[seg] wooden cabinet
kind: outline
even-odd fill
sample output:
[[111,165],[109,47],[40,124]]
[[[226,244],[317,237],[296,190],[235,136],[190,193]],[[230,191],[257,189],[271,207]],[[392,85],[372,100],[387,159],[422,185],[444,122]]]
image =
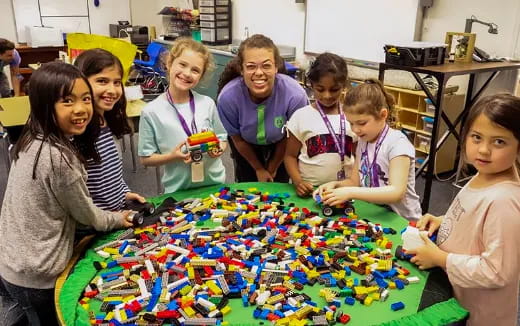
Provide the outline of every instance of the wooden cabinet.
[[21,59],[20,68],[20,72],[24,79],[22,80],[21,85],[21,91],[25,92],[25,86],[29,81],[33,71],[33,69],[29,67],[29,64],[43,63],[55,61],[59,58],[59,51],[63,51],[66,52],[67,50],[66,46],[62,47],[34,47],[24,46],[18,45],[16,49],[20,55]]
[[[417,91],[387,86],[385,86],[386,90],[393,95],[396,101],[395,112],[393,113],[395,120],[395,127],[402,130],[408,137],[414,146],[416,151],[416,167],[420,166],[428,154],[431,138],[431,130],[434,119],[436,118],[434,114],[435,108],[430,104],[426,94],[422,91]],[[455,164],[455,155],[457,144],[456,138],[452,135],[450,135],[438,152],[436,157],[435,168],[435,173],[439,173],[451,171]],[[443,101],[443,110],[449,118],[453,121],[463,109],[465,94],[446,94]],[[447,129],[445,122],[441,118],[437,141]]]

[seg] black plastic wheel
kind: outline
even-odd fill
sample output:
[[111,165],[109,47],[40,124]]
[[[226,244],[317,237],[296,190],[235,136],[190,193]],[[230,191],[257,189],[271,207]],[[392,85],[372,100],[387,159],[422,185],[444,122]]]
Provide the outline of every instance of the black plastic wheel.
[[326,206],[324,207],[323,207],[322,211],[323,215],[327,216],[328,217],[332,216],[334,213],[334,211],[332,207]]
[[191,153],[191,157],[194,162],[198,162],[202,160],[203,156],[201,152],[199,151]]

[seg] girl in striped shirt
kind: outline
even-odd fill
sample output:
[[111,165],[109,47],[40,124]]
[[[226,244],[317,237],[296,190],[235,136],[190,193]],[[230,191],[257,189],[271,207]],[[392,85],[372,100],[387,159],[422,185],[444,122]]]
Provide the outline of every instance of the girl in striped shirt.
[[101,133],[96,140],[96,147],[101,159],[99,164],[89,160],[87,169],[88,175],[87,185],[94,203],[100,208],[114,211],[122,209],[126,200],[136,200],[144,204],[145,198],[137,193],[131,192],[123,178],[122,162],[113,136],[120,138],[125,134],[132,132],[127,120],[126,111],[126,99],[122,83],[123,73],[123,68],[120,60],[111,53],[102,49],[91,49],[80,54],[74,63],[86,76],[93,90],[93,96],[94,108],[100,116]]

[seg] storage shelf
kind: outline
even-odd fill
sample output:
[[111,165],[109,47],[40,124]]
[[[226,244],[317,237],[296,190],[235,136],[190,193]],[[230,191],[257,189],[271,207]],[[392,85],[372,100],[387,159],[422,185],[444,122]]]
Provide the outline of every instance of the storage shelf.
[[433,113],[423,112],[419,111],[416,109],[406,107],[398,106],[400,105],[395,105],[395,108],[399,110],[402,110],[415,113],[421,115],[431,117],[433,118],[435,116]]
[[416,146],[415,145],[415,150],[420,152],[422,153],[429,154],[429,151],[422,149]]
[[420,129],[418,129],[414,126],[406,124],[402,124],[401,122],[401,127],[408,130],[431,137],[431,133]]

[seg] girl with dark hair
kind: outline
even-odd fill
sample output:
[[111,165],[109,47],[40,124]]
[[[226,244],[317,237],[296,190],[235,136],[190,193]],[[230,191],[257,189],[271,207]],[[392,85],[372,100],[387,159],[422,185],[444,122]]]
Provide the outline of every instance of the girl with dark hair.
[[315,186],[331,181],[343,180],[348,175],[353,164],[353,134],[345,117],[341,103],[341,97],[349,82],[346,62],[340,56],[330,53],[323,53],[318,56],[310,67],[307,77],[314,94],[315,102],[296,111],[288,122],[287,129],[289,134],[284,161],[297,194],[302,197],[311,195]]
[[123,178],[122,161],[113,136],[120,138],[124,135],[132,132],[127,120],[126,109],[126,99],[122,82],[123,74],[123,68],[119,59],[111,53],[102,49],[91,49],[80,54],[76,59],[75,64],[86,76],[93,90],[93,101],[94,109],[100,117],[100,134],[94,143],[100,156],[100,161],[89,160],[87,168],[88,175],[87,184],[89,191],[94,202],[100,208],[114,211],[122,208],[126,200],[136,200],[144,204],[145,198],[136,193],[131,192]]
[[[424,215],[416,225],[421,230],[427,230],[428,235],[421,235],[426,245],[406,252],[415,255],[411,260],[423,270],[438,266],[445,270],[453,287],[455,296],[462,306],[470,312],[467,325],[517,325],[520,258],[520,179],[518,174],[520,154],[520,98],[507,94],[489,95],[480,100],[470,111],[461,135],[462,163],[472,165],[478,172],[457,195],[445,215],[438,217],[428,214]],[[436,245],[427,236],[438,230]]]
[[57,325],[54,303],[54,287],[57,277],[65,268],[72,254],[75,228],[77,223],[93,226],[96,230],[107,231],[115,228],[132,226],[127,220],[128,212],[116,213],[101,210],[93,204],[86,186],[86,172],[84,166],[86,160],[98,158],[93,143],[97,135],[98,121],[91,102],[92,92],[85,76],[74,66],[57,62],[45,64],[33,73],[29,87],[30,115],[21,137],[14,148],[14,158],[7,185],[0,217],[0,295],[3,300],[0,325],[12,325],[23,320],[30,325]]
[[[236,60],[232,61],[221,78],[219,85],[223,87],[218,97],[217,106],[220,118],[231,140],[230,144],[234,161],[236,181],[240,182],[255,181],[269,181],[288,182],[289,177],[282,163],[285,152],[286,141],[282,132],[282,128],[296,110],[308,104],[306,93],[297,81],[285,75],[279,74],[279,68],[283,63],[278,50],[271,39],[263,35],[256,34],[243,41],[239,48]],[[240,73],[237,77],[237,68]]]
[[387,205],[396,213],[410,220],[418,220],[422,214],[419,198],[415,191],[415,148],[401,131],[390,128],[387,122],[394,104],[394,99],[384,88],[380,81],[373,79],[369,79],[362,84],[348,91],[343,102],[346,116],[354,133],[358,138],[353,172],[358,171],[351,174],[350,178],[340,181],[333,181],[320,186],[316,192],[320,194],[325,204],[333,206],[352,199],[357,199]]

